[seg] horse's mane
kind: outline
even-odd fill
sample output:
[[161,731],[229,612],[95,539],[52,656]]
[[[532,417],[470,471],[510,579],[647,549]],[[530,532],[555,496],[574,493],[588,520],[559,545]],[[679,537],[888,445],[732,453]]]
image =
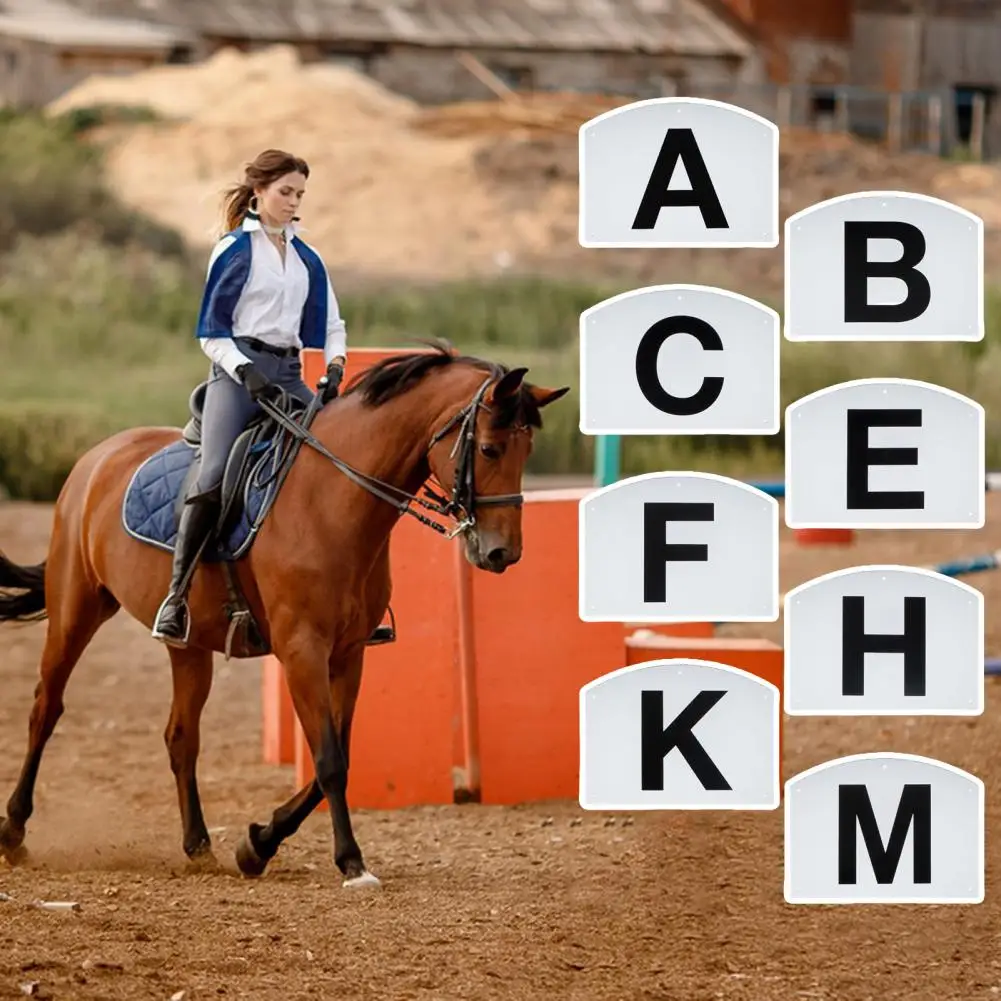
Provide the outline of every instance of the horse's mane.
[[[464,365],[480,370],[496,381],[509,372],[509,367],[500,363],[468,355],[456,353],[446,341],[426,342],[431,349],[388,357],[374,364],[354,378],[342,392],[342,396],[360,394],[364,403],[372,407],[378,407],[414,388],[429,372],[451,366]],[[523,383],[518,393],[493,410],[491,417],[491,428],[502,429],[523,425],[542,428],[541,412],[533,396]]]

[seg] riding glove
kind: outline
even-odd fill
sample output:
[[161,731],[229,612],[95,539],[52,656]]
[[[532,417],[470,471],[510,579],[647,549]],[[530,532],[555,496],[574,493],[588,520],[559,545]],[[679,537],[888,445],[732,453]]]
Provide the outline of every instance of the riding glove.
[[343,366],[333,362],[327,369],[324,382],[320,389],[320,395],[321,403],[324,404],[337,397],[344,373]]
[[236,371],[242,381],[243,385],[247,388],[252,400],[257,401],[263,398],[268,399],[274,399],[279,393],[279,388],[250,363],[242,364]]

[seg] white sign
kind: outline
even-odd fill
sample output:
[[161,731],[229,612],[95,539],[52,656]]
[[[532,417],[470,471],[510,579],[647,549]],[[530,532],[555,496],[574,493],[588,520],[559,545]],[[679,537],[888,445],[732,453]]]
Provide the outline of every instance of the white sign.
[[657,473],[630,477],[585,495],[579,506],[579,616],[582,621],[661,622],[712,621],[775,621],[778,617],[778,502],[773,498],[741,481],[713,474],[692,472]]
[[703,660],[667,659],[621,668],[585,685],[580,691],[581,760],[579,801],[583,809],[724,809],[775,810],[780,804],[779,757],[779,689],[760,678],[731,666]]
[[612,297],[586,310],[580,317],[581,432],[585,434],[776,434],[779,429],[779,318],[777,312],[752,299],[721,289],[696,285],[664,285],[637,289]]
[[789,715],[980,715],[984,709],[984,595],[972,586],[926,569],[893,565],[874,565],[834,571],[790,590],[784,602],[785,710]]
[[785,898],[788,903],[828,904],[843,903],[981,903],[984,898],[984,852],[985,808],[983,780],[945,763],[930,758],[894,753],[859,754],[826,762],[789,779],[785,792]]
[[921,194],[894,191],[855,192],[815,204],[788,218],[785,224],[785,337],[791,341],[849,340],[887,341],[896,340],[977,341],[984,338],[984,224],[979,217],[957,205]]
[[826,388],[794,402],[786,411],[786,523],[789,528],[830,527],[905,529],[981,528],[985,520],[985,410],[979,403],[936,385],[904,379],[861,379]]
[[685,97],[667,97],[635,102],[606,112],[581,125],[579,133],[579,242],[582,247],[661,247],[776,247],[779,239],[779,130],[772,122],[742,108],[714,100]]

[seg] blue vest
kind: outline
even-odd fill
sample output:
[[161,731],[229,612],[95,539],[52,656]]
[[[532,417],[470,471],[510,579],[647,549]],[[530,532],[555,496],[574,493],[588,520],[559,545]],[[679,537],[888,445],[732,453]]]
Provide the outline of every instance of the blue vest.
[[[226,235],[235,236],[234,241],[215,259],[207,277],[197,323],[196,334],[199,338],[220,337],[232,337],[233,315],[250,273],[252,249],[251,232],[241,229]],[[319,255],[295,234],[288,244],[295,249],[306,267],[309,278],[309,289],[301,318],[299,335],[304,347],[323,349],[326,339],[328,312],[328,285],[326,269]]]

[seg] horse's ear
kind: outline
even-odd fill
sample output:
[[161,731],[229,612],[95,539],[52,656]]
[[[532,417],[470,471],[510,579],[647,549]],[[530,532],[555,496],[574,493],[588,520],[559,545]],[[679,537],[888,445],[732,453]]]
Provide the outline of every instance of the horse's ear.
[[540,409],[552,403],[561,398],[569,392],[570,387],[566,386],[556,389],[534,386],[528,386],[529,391]]
[[524,378],[528,371],[527,367],[519,367],[509,371],[495,384],[491,387],[487,394],[487,402],[509,398],[515,395],[519,390]]

